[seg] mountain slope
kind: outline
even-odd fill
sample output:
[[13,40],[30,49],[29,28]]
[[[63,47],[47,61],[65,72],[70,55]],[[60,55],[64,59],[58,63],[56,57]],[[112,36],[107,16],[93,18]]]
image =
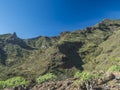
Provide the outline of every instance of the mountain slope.
[[[80,71],[86,70],[90,71],[97,70],[107,70],[112,64],[116,64],[118,61],[113,59],[119,59],[120,51],[119,47],[120,27],[120,20],[113,20],[105,19],[96,25],[92,27],[88,27],[83,30],[77,30],[73,32],[62,32],[59,36],[53,37],[45,37],[41,36],[36,38],[30,39],[21,39],[17,37],[16,33],[10,34],[0,35],[0,63],[1,61],[0,68],[1,73],[0,75],[0,79],[4,79],[15,76],[19,76],[20,75],[25,77],[28,79],[34,79],[40,75],[45,73],[47,72],[51,72],[55,74],[61,78],[59,79],[63,79],[67,77],[71,77],[76,71]],[[102,65],[103,67],[100,66]]]

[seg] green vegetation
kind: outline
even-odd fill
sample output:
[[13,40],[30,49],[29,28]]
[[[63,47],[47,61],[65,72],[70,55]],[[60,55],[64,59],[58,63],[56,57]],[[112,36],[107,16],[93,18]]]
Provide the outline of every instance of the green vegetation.
[[[92,78],[96,78],[100,75],[89,73],[94,70],[97,71],[99,70],[106,71],[113,65],[117,65],[120,61],[120,42],[120,20],[107,20],[109,19],[105,20],[92,27],[85,28],[84,30],[78,30],[71,32],[65,32],[61,33],[61,35],[54,37],[50,37],[40,36],[35,38],[29,39],[20,39],[15,33],[13,34],[8,34],[0,35],[0,78],[1,80],[5,80],[11,77],[19,76],[23,76],[24,77],[28,80],[35,80],[35,78],[44,73],[46,73],[51,72],[56,74],[59,79],[62,79],[67,78],[73,76],[76,71],[81,71],[80,76],[80,78],[81,76],[83,81],[87,81]],[[41,80],[40,78],[40,83],[43,83],[42,82],[47,79]],[[117,66],[117,71],[119,71],[118,68]],[[89,72],[84,72],[84,71],[88,71]]]
[[116,65],[111,66],[108,70],[108,71],[113,72],[115,71],[120,72],[120,66]]
[[55,79],[57,77],[55,75],[51,73],[48,73],[42,76],[39,76],[36,80],[36,81],[38,84],[48,81]]
[[120,62],[120,57],[118,57],[116,58],[115,59],[116,62]]
[[93,79],[98,79],[100,76],[101,75],[97,73],[93,73],[95,74],[85,71],[83,72],[76,72],[74,76],[74,78],[78,78],[79,79],[83,82],[87,82]]
[[93,82],[99,79],[99,78],[103,78],[103,73],[94,72],[85,71],[81,72],[76,72],[74,76],[75,79],[76,77],[76,80],[74,82],[75,86],[78,87],[80,86],[78,85],[86,87],[87,89],[88,87],[88,85],[91,84],[92,86],[92,82]]
[[9,88],[13,88],[20,85],[28,85],[29,82],[27,81],[22,77],[15,77],[8,79],[4,81],[0,81],[0,89],[7,88],[5,87]]

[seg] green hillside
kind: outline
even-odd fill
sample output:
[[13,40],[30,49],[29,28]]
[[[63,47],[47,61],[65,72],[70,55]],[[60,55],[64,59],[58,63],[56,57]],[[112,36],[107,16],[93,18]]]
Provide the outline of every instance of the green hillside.
[[101,70],[105,71],[113,65],[117,65],[120,61],[120,47],[119,49],[120,43],[120,20],[112,20],[106,19],[92,27],[88,27],[82,30],[76,30],[72,32],[67,32],[69,31],[62,32],[59,36],[53,37],[46,37],[42,36],[30,39],[21,39],[15,34],[17,33],[0,35],[0,79],[3,80],[16,76],[22,76],[28,79],[29,80],[33,80],[39,76],[43,74],[51,72],[61,78],[58,79],[62,79],[73,76],[75,72],[80,71],[96,71]]

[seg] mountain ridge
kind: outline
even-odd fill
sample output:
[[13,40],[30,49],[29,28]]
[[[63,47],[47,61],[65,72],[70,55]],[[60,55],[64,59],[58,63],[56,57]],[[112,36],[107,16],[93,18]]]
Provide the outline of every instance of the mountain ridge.
[[[22,39],[18,37],[17,37],[16,33],[0,35],[0,59],[1,63],[0,68],[1,73],[0,76],[1,79],[6,79],[15,76],[22,76],[28,79],[34,79],[40,75],[44,74],[47,72],[51,72],[57,75],[62,79],[64,75],[64,77],[71,77],[75,72],[80,71],[86,70],[90,71],[97,70],[107,70],[113,63],[116,64],[117,62],[113,60],[112,63],[108,60],[111,59],[119,58],[119,52],[120,54],[119,47],[119,38],[116,38],[116,36],[119,37],[120,24],[120,20],[114,20],[104,19],[104,20],[92,27],[88,27],[82,30],[76,30],[72,32],[67,31],[63,32],[58,36],[52,37],[41,36],[29,39]],[[111,39],[115,44],[112,46],[108,44],[111,43]],[[113,51],[113,46],[118,48],[115,48]],[[99,67],[102,65],[104,67]],[[115,40],[113,39],[117,39],[117,41]],[[117,56],[116,54],[115,52],[117,52]]]

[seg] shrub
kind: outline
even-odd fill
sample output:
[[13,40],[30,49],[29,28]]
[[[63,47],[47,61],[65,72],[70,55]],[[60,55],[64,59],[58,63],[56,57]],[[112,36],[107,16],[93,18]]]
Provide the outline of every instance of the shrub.
[[108,70],[108,71],[113,72],[114,71],[118,71],[119,73],[120,69],[120,66],[116,65],[111,66]]
[[4,81],[0,81],[0,89],[6,88],[4,87],[6,86]]
[[57,77],[55,75],[51,73],[48,73],[42,76],[39,76],[36,80],[37,83],[39,84],[44,82],[47,81],[55,79]]
[[88,82],[91,78],[91,76],[89,72],[83,72],[81,75],[81,80],[84,82]]
[[80,78],[81,81],[86,82],[91,78],[91,74],[88,72],[81,72],[83,73],[79,72],[76,72],[74,76],[76,78]]
[[101,74],[97,73],[84,72],[76,72],[74,76],[74,77],[79,79],[84,82],[88,82],[90,80],[97,79],[102,76]]
[[74,76],[74,78],[80,78],[81,76],[81,72],[76,72]]
[[20,85],[27,85],[28,84],[28,80],[27,82],[23,77],[14,77],[9,79],[8,79],[4,81],[0,81],[0,89],[7,88],[5,87],[12,88],[13,88]]
[[5,81],[5,84],[9,87],[14,87],[20,85],[27,85],[29,83],[22,77],[13,77],[15,78],[11,78]]
[[[104,76],[100,73],[96,73],[84,72],[83,72],[76,72],[74,76],[74,77],[78,79],[74,81],[75,87],[76,85],[79,89],[79,84],[84,87],[88,90],[89,90],[90,86],[91,87],[93,88],[95,85],[94,81],[95,83],[96,79],[103,77],[101,76]],[[79,81],[80,79],[80,83]],[[94,83],[94,84],[93,85],[93,83]]]

